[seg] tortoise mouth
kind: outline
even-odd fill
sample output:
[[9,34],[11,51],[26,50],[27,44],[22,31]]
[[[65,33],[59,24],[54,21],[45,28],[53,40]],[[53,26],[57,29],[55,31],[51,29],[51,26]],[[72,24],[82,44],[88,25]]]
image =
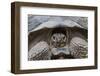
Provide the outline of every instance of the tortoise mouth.
[[65,46],[66,46],[66,42],[51,42],[52,46],[53,44],[55,48],[61,48]]

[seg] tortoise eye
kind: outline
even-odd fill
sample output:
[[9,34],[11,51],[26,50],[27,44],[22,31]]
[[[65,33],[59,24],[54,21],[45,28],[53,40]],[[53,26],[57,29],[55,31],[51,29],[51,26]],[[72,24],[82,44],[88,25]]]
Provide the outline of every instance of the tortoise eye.
[[65,39],[65,37],[62,38]]
[[55,40],[55,36],[53,36],[54,41]]

